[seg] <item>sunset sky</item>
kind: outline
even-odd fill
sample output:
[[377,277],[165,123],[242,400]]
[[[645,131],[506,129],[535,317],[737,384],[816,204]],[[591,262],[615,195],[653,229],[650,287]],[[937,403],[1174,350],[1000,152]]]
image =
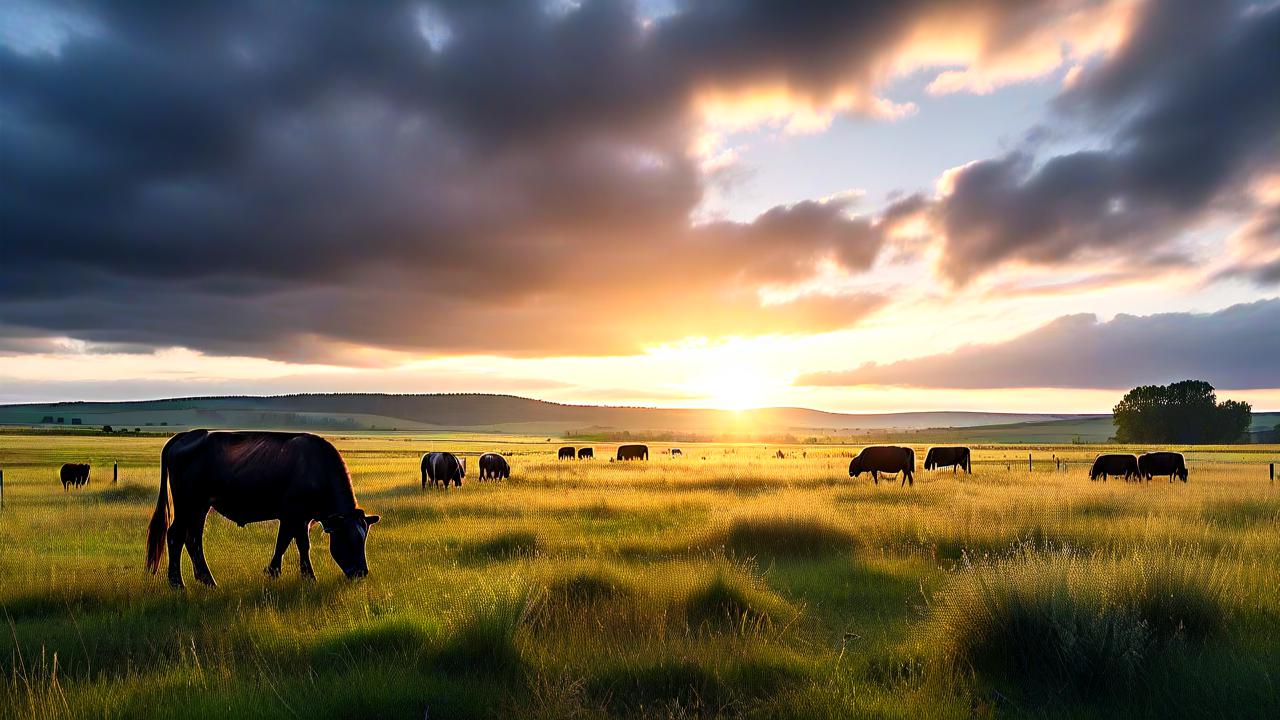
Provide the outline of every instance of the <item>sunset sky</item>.
[[0,4],[0,402],[306,392],[500,392],[574,403],[742,408],[784,404],[853,412],[929,409],[1106,412],[1130,386],[1197,377],[1263,411],[1280,406],[1280,3],[1195,0],[808,2],[217,2],[10,2]]

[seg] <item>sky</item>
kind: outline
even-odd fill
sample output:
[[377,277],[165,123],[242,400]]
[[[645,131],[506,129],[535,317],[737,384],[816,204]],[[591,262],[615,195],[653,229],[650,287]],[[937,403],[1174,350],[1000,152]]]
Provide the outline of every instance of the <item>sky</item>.
[[147,3],[12,0],[0,6],[0,402],[139,399],[214,394],[321,392],[501,392],[570,403],[737,408],[786,405],[855,412],[930,410],[1106,412],[1129,387],[1197,378],[1261,410],[1280,410],[1280,3],[1207,0],[935,0],[779,3],[766,0],[326,3],[246,1]]

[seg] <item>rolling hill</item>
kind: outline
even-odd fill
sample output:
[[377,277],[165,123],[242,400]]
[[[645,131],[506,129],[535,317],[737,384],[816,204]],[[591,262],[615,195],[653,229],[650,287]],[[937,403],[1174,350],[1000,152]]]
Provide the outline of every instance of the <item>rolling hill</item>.
[[[644,434],[668,433],[725,438],[788,434],[799,438],[861,435],[881,439],[903,438],[921,442],[981,442],[1040,443],[1105,442],[1115,432],[1109,415],[1002,413],[948,411],[869,414],[834,413],[803,408],[783,407],[741,411],[569,405],[507,395],[481,394],[303,394],[299,395],[198,397],[126,402],[71,402],[36,404],[0,405],[0,425],[29,425],[50,428],[114,426],[157,430],[197,427],[313,430],[320,432],[384,431],[504,433],[524,435],[610,437],[625,433]],[[1264,430],[1280,423],[1280,413],[1254,413],[1253,430]]]
[[87,425],[193,427],[265,427],[337,430],[468,430],[480,432],[525,432],[537,434],[595,430],[603,431],[744,432],[886,430],[971,427],[998,424],[1086,419],[1094,416],[969,412],[918,412],[871,414],[850,414],[786,407],[741,411],[569,405],[506,395],[470,394],[390,395],[376,394],[305,394],[301,395],[202,397],[126,402],[72,402],[0,406],[0,424]]

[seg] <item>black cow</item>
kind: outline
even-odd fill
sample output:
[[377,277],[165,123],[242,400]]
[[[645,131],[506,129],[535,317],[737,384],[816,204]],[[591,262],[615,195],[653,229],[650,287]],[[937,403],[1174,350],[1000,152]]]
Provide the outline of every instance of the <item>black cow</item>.
[[1148,481],[1154,476],[1169,476],[1169,483],[1176,476],[1185,483],[1188,479],[1188,471],[1186,467],[1184,457],[1181,453],[1173,452],[1149,452],[1138,457],[1138,465],[1140,474]]
[[1097,480],[1100,476],[1105,482],[1108,476],[1123,476],[1126,481],[1140,478],[1140,472],[1137,457],[1131,454],[1103,454],[1096,457],[1089,474],[1090,480]]
[[279,574],[282,557],[292,541],[298,545],[301,575],[314,579],[309,553],[308,529],[313,522],[319,521],[330,538],[330,553],[349,579],[369,574],[364,550],[370,526],[380,519],[358,508],[348,472],[340,454],[328,441],[308,433],[250,432],[194,430],[174,435],[161,452],[161,477],[156,507],[148,529],[146,567],[155,574],[168,542],[168,581],[175,587],[182,587],[181,552],[185,544],[198,581],[211,586],[216,584],[203,555],[202,537],[205,521],[211,508],[239,525],[279,519],[280,525],[274,553],[264,571],[273,577]]
[[678,448],[670,448],[670,454],[672,457],[677,456],[682,456],[682,451]]
[[953,468],[953,475],[957,468],[962,469],[971,474],[971,453],[969,447],[936,447],[928,449],[923,469],[932,470],[949,466]]
[[510,467],[508,462],[502,455],[495,453],[486,453],[481,455],[478,462],[479,470],[479,477],[481,480],[490,479],[510,479]]
[[453,482],[455,486],[460,487],[466,474],[466,463],[465,458],[459,458],[448,452],[429,452],[423,456],[420,465],[422,489],[429,484],[433,486],[441,486],[447,490],[449,483]]
[[870,472],[877,485],[880,472],[891,474],[903,473],[902,485],[914,484],[913,477],[915,454],[913,449],[896,446],[875,446],[865,448],[849,463],[849,475],[856,478],[863,472]]
[[90,470],[90,464],[65,463],[60,470],[60,479],[65,491],[70,487],[81,487],[88,483]]
[[775,458],[780,459],[785,459],[785,454],[783,450],[777,450],[775,454]]
[[637,444],[631,444],[629,445],[622,445],[618,447],[616,457],[617,461],[632,460],[648,460],[649,456],[649,451],[647,445]]
[[558,460],[573,460],[576,456],[576,452],[574,447],[565,446],[559,449],[558,454]]
[[577,450],[577,457],[579,460],[594,459],[594,453],[593,448],[581,448]]

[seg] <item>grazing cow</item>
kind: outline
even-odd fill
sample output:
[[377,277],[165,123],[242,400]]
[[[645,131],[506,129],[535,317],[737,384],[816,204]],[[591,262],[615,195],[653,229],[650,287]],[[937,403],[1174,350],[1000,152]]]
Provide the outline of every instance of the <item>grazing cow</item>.
[[509,464],[505,458],[499,454],[495,453],[486,453],[481,455],[478,462],[479,470],[479,477],[481,480],[490,479],[510,479],[510,468]]
[[641,444],[632,444],[628,445],[622,445],[618,447],[616,457],[617,461],[632,460],[648,460],[649,456],[648,446]]
[[962,469],[967,473],[971,474],[971,453],[969,447],[936,447],[928,449],[923,469],[932,470],[949,466],[953,468],[953,475],[957,468]]
[[677,448],[670,448],[670,455],[673,457],[682,455],[681,449]]
[[447,490],[449,483],[453,482],[455,486],[460,487],[466,474],[466,465],[465,458],[458,459],[454,454],[447,452],[429,452],[422,457],[420,469],[423,489],[429,484],[433,486],[441,485]]
[[60,479],[65,491],[70,487],[81,487],[88,483],[90,470],[90,464],[65,463],[60,470]]
[[577,450],[577,458],[580,460],[594,459],[594,453],[593,448],[586,447],[588,448],[581,448]]
[[1126,481],[1139,478],[1140,474],[1137,456],[1130,454],[1103,454],[1096,457],[1089,474],[1090,480],[1097,480],[1100,476],[1105,482],[1108,476],[1123,476]]
[[328,441],[308,433],[220,431],[194,430],[174,435],[161,452],[161,476],[157,503],[148,530],[146,567],[155,574],[168,543],[168,583],[182,588],[181,553],[185,546],[193,564],[196,580],[209,586],[216,584],[203,555],[202,535],[206,519],[211,508],[240,526],[261,521],[280,520],[275,550],[264,572],[272,576],[279,575],[282,558],[291,542],[297,542],[302,577],[315,578],[309,555],[308,528],[318,520],[330,538],[330,555],[349,579],[368,575],[365,547],[370,527],[380,519],[358,508],[348,472],[340,454]]
[[574,447],[565,446],[559,449],[558,454],[558,460],[573,460],[576,456],[576,452]]
[[781,450],[777,450],[774,456],[778,459],[785,459],[785,453]]
[[874,446],[865,448],[850,461],[849,472],[850,477],[857,477],[863,472],[870,472],[877,485],[880,472],[894,474],[903,472],[902,485],[914,484],[913,476],[915,457],[914,449],[895,446]]
[[1188,471],[1186,467],[1184,457],[1181,453],[1173,452],[1150,452],[1139,456],[1138,461],[1139,473],[1149,482],[1153,476],[1169,476],[1169,483],[1176,476],[1185,483],[1188,479]]

